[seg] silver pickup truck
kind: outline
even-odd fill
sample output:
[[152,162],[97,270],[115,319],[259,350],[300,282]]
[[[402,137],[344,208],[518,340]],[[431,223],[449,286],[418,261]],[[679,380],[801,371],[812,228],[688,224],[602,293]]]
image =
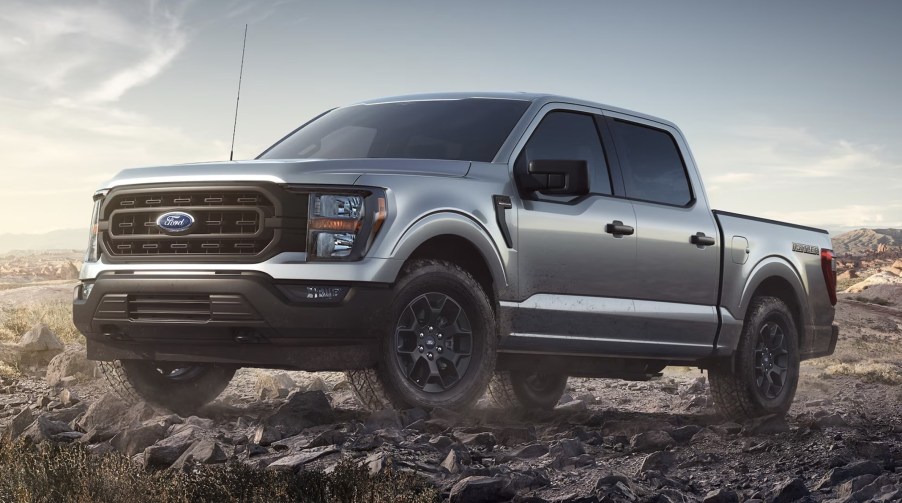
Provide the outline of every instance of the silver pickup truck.
[[178,410],[197,408],[220,394],[239,367],[347,371],[353,388],[367,406],[465,407],[488,391],[501,403],[547,408],[555,406],[570,376],[649,380],[670,364],[708,369],[714,402],[723,414],[736,418],[785,413],[794,397],[801,360],[832,354],[837,340],[835,278],[832,246],[827,231],[710,209],[697,167],[679,128],[665,120],[586,101],[536,93],[418,95],[374,100],[331,110],[304,124],[251,161],[193,164],[124,170],[96,192],[90,243],[74,301],[74,321],[87,340],[87,349],[124,399],[140,398]]

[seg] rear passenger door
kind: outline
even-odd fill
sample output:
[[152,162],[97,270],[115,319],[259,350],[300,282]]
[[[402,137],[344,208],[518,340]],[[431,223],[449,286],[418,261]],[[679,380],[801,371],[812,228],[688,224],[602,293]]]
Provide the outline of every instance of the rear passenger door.
[[675,344],[689,353],[710,350],[716,334],[718,318],[716,312],[721,244],[716,224],[703,193],[695,188],[701,187],[697,172],[680,133],[669,125],[624,114],[606,112],[606,122],[613,138],[626,196],[633,204],[637,221],[637,252],[636,263],[639,288],[634,294],[637,313],[647,312],[647,324],[641,338],[667,344]]

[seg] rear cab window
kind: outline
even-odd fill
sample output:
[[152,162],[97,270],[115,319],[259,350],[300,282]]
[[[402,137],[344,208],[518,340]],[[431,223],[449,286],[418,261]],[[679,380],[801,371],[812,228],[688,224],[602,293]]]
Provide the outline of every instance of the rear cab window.
[[614,119],[609,122],[614,138],[623,176],[626,196],[631,199],[684,207],[690,205],[694,199],[685,163],[675,140],[669,132],[648,126],[619,119]]

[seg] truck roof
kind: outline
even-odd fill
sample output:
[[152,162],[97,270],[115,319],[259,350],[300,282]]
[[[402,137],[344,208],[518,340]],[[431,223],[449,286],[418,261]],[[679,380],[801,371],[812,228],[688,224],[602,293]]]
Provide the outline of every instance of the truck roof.
[[416,101],[458,100],[465,99],[502,99],[526,101],[543,105],[547,103],[566,103],[598,108],[659,122],[678,129],[674,123],[664,119],[639,112],[592,101],[546,93],[516,92],[444,92],[442,93],[429,93],[404,95],[372,99],[359,102],[352,105]]

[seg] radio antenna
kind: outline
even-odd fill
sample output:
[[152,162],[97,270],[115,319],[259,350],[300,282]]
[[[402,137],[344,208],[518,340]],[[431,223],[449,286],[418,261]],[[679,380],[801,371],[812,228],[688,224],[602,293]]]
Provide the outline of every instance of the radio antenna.
[[233,127],[233,130],[230,153],[230,161],[232,161],[234,156],[234,145],[237,126],[238,110],[239,106],[241,85],[243,73],[243,67],[245,56],[245,52],[248,26],[246,23],[245,27],[240,69],[237,93]]

